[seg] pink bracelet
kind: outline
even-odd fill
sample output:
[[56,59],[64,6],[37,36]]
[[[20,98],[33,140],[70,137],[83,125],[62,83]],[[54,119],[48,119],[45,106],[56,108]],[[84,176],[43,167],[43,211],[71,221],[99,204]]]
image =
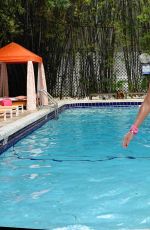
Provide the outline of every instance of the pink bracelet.
[[135,136],[138,132],[138,129],[136,125],[132,125],[130,129],[130,132],[134,134]]

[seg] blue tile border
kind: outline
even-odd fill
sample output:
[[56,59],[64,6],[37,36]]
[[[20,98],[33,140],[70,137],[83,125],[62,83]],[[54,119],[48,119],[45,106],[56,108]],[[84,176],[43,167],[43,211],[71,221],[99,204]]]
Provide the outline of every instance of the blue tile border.
[[[22,129],[13,134],[9,136],[7,140],[4,140],[4,139],[0,141],[0,155],[9,148],[15,144],[20,140],[34,131],[43,125],[48,121],[55,118],[55,114],[54,111],[53,111],[34,122],[33,123],[28,125]],[[58,113],[60,113],[67,109],[80,108],[99,107],[97,108],[112,107],[130,107],[137,106],[141,105],[142,102],[94,102],[90,103],[87,102],[83,103],[76,103],[66,104],[60,107],[59,106]]]
[[68,108],[83,108],[87,107],[85,108],[90,107],[123,107],[132,106],[136,106],[141,105],[142,102],[95,102],[89,103],[85,102],[87,103],[78,103],[66,104],[65,106]]

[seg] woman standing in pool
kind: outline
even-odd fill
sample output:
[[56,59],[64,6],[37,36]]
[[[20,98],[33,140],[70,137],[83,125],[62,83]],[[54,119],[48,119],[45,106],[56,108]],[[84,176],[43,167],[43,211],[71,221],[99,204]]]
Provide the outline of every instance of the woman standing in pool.
[[134,136],[135,135],[138,133],[138,129],[140,125],[144,120],[150,112],[150,85],[146,96],[143,103],[142,104],[140,108],[136,119],[134,123],[131,127],[129,132],[124,136],[123,143],[123,147],[128,147],[128,146],[130,142]]

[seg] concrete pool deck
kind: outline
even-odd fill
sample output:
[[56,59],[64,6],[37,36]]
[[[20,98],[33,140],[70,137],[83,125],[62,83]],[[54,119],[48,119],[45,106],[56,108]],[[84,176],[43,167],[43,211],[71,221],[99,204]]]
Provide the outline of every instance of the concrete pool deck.
[[[20,113],[18,117],[14,116],[13,118],[9,118],[5,121],[0,120],[0,141],[4,139],[6,139],[13,134],[31,124],[37,121],[47,115],[51,112],[55,110],[51,108],[43,108],[43,109],[35,111],[29,111],[31,112],[25,111],[23,112],[25,113]],[[58,101],[58,106],[59,108],[64,105],[68,104],[85,103],[89,103],[87,104],[94,103],[104,103],[123,102],[143,102],[143,99],[129,99],[103,100],[98,99],[94,100],[83,99],[83,100],[79,99],[75,100],[76,99],[64,99],[66,100],[62,100]]]

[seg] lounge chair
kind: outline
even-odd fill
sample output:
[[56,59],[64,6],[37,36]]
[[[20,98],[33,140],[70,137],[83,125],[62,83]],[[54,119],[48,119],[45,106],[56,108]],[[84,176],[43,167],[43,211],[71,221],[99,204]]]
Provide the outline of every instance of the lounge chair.
[[13,112],[12,109],[6,108],[8,109],[0,109],[0,117],[1,117],[5,118],[3,119],[6,120],[8,114],[9,115],[11,119],[12,117]]
[[25,96],[17,96],[16,95],[15,100],[12,100],[12,104],[18,106],[22,106],[26,107],[27,103],[27,97]]
[[2,119],[6,120],[6,111],[4,110],[0,110],[0,118],[4,118]]
[[92,93],[90,94],[89,95],[89,100],[92,100],[93,97],[95,97],[99,96],[99,99],[105,99],[116,98],[116,93]]
[[19,108],[18,107],[20,106],[0,106],[0,110],[11,111],[12,111],[12,115],[14,112],[17,117],[19,114]]
[[[4,108],[8,108],[6,109],[11,108],[15,111],[16,109],[17,111],[16,115],[18,115],[19,110],[20,111],[23,112],[24,111],[24,107],[22,106],[24,106],[22,101],[19,102],[19,104],[14,104],[13,101],[15,99],[9,98],[4,98],[0,100],[0,109]],[[19,101],[14,101],[17,102]]]

